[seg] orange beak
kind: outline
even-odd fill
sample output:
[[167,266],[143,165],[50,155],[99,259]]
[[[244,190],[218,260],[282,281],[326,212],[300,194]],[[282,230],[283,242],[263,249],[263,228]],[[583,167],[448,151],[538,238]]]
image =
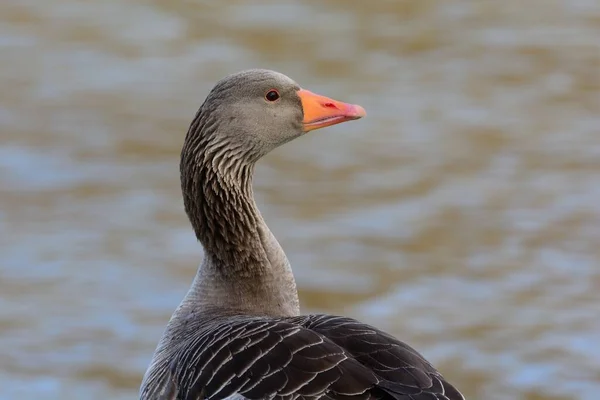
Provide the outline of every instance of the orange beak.
[[297,92],[301,100],[304,114],[303,123],[304,131],[306,132],[347,121],[358,119],[366,115],[364,108],[358,105],[349,104],[341,102],[322,96],[313,93],[307,90],[301,89]]

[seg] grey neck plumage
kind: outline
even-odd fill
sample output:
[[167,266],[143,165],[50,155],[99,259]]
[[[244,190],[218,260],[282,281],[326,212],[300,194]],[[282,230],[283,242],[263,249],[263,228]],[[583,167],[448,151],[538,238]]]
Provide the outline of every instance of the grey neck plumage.
[[214,142],[209,135],[194,135],[192,129],[200,127],[193,122],[182,152],[181,169],[181,180],[185,209],[198,239],[204,247],[205,256],[192,285],[180,308],[183,311],[203,312],[208,311],[238,312],[251,315],[290,316],[299,315],[299,304],[296,286],[289,262],[283,250],[267,226],[256,206],[252,190],[252,177],[256,158],[247,153],[252,149],[233,149],[225,143]]

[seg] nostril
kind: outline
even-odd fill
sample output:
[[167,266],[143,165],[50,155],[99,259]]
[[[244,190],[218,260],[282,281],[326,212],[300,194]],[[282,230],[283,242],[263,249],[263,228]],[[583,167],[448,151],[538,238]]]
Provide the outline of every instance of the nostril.
[[333,108],[338,109],[338,108],[334,103],[328,102],[327,103],[323,103],[323,107],[329,108]]

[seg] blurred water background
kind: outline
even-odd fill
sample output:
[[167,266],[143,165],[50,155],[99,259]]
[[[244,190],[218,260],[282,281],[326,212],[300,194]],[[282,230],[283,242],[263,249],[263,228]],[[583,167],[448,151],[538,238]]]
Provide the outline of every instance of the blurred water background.
[[306,1],[2,0],[0,12],[0,399],[136,399],[140,380],[168,318],[185,293],[202,255],[184,213],[179,189],[178,156],[187,127],[211,86],[225,74],[255,66],[283,71],[312,91],[365,106],[369,118],[312,133],[276,151],[261,162],[254,184],[260,208],[294,265],[304,312],[344,313],[377,325],[417,347],[471,399],[509,400],[599,399],[600,391],[600,2],[596,0],[488,0]]

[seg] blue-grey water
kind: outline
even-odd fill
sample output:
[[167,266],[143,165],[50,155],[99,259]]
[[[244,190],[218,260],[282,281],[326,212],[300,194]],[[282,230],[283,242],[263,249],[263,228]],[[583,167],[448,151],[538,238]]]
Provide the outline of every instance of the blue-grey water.
[[364,106],[370,115],[363,120],[312,133],[270,154],[258,167],[255,190],[262,212],[290,258],[297,277],[304,312],[346,313],[389,331],[418,348],[471,399],[506,400],[599,399],[600,386],[600,3],[596,0],[465,1],[461,0],[343,1],[151,1],[2,0],[0,12],[0,399],[136,399],[139,382],[170,314],[185,293],[202,256],[186,219],[179,191],[178,155],[188,124],[213,83],[227,73],[256,66],[281,70],[312,91]]

